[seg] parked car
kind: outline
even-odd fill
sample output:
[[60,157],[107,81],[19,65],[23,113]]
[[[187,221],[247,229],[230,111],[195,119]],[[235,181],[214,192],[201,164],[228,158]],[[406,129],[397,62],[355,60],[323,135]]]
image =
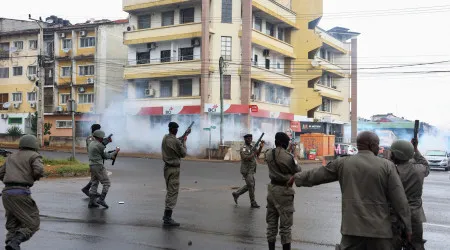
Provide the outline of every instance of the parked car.
[[7,157],[11,154],[12,154],[12,152],[2,149],[0,149],[0,156]]
[[430,168],[435,169],[443,169],[446,171],[448,171],[450,167],[450,160],[449,162],[450,153],[444,150],[430,150],[425,153],[424,157],[425,157],[429,164]]
[[358,153],[358,149],[354,146],[350,144],[341,144],[337,143],[336,145],[335,143],[335,158],[341,157],[342,156],[346,156],[355,155]]

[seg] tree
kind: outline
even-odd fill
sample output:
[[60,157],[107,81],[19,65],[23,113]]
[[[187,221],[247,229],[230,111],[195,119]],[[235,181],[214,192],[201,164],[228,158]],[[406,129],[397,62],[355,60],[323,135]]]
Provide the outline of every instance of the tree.
[[37,135],[37,127],[38,117],[38,113],[37,111],[32,115],[31,116],[31,130],[33,134],[33,135]]
[[50,131],[52,127],[52,123],[44,123],[44,135],[51,135],[51,132]]

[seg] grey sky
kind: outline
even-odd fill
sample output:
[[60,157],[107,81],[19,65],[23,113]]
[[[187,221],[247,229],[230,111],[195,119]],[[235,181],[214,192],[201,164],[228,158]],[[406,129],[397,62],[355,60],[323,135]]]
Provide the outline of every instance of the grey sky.
[[[358,0],[324,0],[324,17],[319,25],[327,29],[336,26],[342,26],[361,33],[359,40],[359,68],[385,67],[395,65],[450,60],[450,36],[447,26],[450,22],[450,3],[446,0],[430,0],[426,1],[412,0],[380,0],[376,1]],[[421,74],[389,73],[393,72],[450,70],[450,62],[445,64],[429,65],[392,69],[360,70],[359,77],[359,115],[367,118],[374,114],[392,112],[409,119],[419,119],[443,127],[450,128],[450,115],[447,109],[450,105],[449,93],[450,89],[450,73],[436,74]],[[0,7],[0,16],[21,19],[27,19],[29,12],[33,17],[54,15],[71,20],[72,23],[83,22],[90,18],[102,18],[113,19],[126,18],[128,13],[122,12],[122,0],[79,0],[70,4],[64,1],[44,0],[16,0]],[[440,6],[448,6],[431,9],[423,9],[423,7]],[[391,10],[384,12],[373,12],[377,10]],[[342,12],[349,12],[346,16]]]

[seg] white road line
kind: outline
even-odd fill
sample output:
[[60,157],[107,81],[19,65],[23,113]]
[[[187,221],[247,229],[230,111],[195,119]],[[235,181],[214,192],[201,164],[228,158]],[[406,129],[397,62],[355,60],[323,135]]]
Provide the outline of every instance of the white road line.
[[446,228],[450,228],[450,225],[435,224],[433,223],[423,223],[426,225],[440,227]]

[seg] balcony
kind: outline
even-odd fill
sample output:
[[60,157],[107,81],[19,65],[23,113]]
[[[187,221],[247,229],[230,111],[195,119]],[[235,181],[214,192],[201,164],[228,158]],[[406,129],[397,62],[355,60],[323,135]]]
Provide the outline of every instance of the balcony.
[[145,64],[131,65],[126,67],[124,73],[124,78],[128,80],[132,79],[153,78],[160,78],[169,77],[184,76],[201,75],[201,60],[193,60],[191,61],[179,61],[164,63],[157,63]]
[[141,44],[154,42],[174,40],[190,38],[201,37],[202,33],[202,23],[190,23],[188,24],[184,24],[154,28],[147,29],[143,29],[124,33],[124,44],[128,45],[133,44]]
[[287,43],[277,39],[274,37],[265,34],[256,30],[252,30],[252,43],[256,44],[263,47],[277,52],[285,56],[292,58],[296,58],[293,46]]
[[122,0],[122,5],[125,12],[135,11],[137,10],[149,8],[158,7],[171,4],[178,4],[191,1],[192,0]]
[[261,11],[287,24],[293,27],[296,27],[296,13],[277,1],[278,0],[253,0],[252,3],[253,7],[260,11]]
[[313,66],[318,67],[323,70],[327,71],[339,77],[346,78],[350,77],[350,72],[348,69],[344,69],[341,67],[326,60],[319,57],[316,57],[314,61],[313,59]]
[[350,50],[350,44],[345,43],[328,34],[326,31],[318,27],[316,28],[316,32],[322,40],[325,43],[337,50],[345,54],[348,54]]
[[332,88],[319,84],[315,84],[314,89],[315,91],[319,91],[321,96],[329,98],[333,100],[342,101],[344,100],[344,97],[342,96],[342,92],[341,92],[336,89]]
[[268,83],[270,83],[290,88],[294,88],[294,86],[292,83],[292,77],[284,74],[279,73],[265,69],[258,67],[253,66],[251,70],[251,77],[252,79]]

